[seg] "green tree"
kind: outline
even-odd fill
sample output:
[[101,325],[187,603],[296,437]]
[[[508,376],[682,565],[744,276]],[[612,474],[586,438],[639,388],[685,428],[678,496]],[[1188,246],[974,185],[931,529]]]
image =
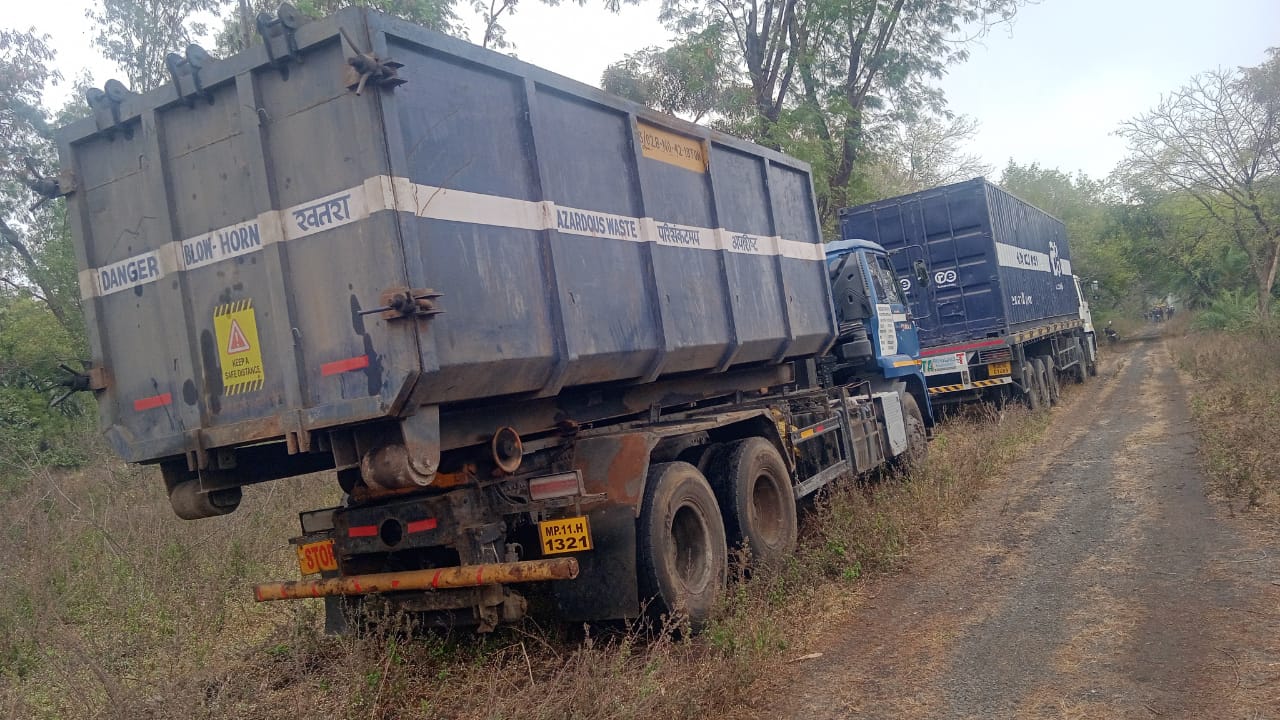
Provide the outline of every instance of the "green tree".
[[1280,48],[1270,50],[1268,60],[1259,67],[1214,71],[1193,78],[1187,85],[1161,99],[1155,108],[1124,123],[1118,132],[1128,143],[1129,154],[1122,166],[1122,175],[1133,197],[1146,198],[1173,194],[1193,200],[1197,207],[1192,217],[1205,230],[1190,237],[1225,238],[1248,258],[1259,317],[1265,322],[1269,318],[1270,300],[1280,266]]
[[53,139],[55,120],[40,103],[46,87],[62,79],[51,67],[55,56],[45,35],[0,30],[0,116],[0,284],[15,293],[35,298],[45,306],[63,328],[76,333],[81,326],[73,258],[65,229],[60,201],[32,207],[40,198],[31,192],[31,186],[41,177],[56,175],[57,159]]
[[209,32],[208,22],[215,19],[228,0],[98,0],[97,4],[86,11],[86,15],[95,25],[94,43],[106,58],[116,63],[125,75],[130,89],[143,93],[168,81],[168,73],[164,60],[168,53],[182,50],[187,44]]
[[1022,0],[689,0],[663,0],[661,17],[677,35],[719,27],[723,45],[744,78],[739,84],[749,89],[751,114],[728,130],[796,154],[813,163],[820,192],[820,209],[827,218],[858,194],[857,186],[865,177],[860,167],[876,140],[875,131],[887,132],[893,123],[914,120],[931,113],[946,116],[944,97],[930,82],[942,75],[949,64],[966,59],[969,42],[984,33],[992,24],[1011,19]]
[[52,117],[40,103],[46,88],[61,79],[51,68],[55,57],[46,37],[34,33],[4,30],[0,32],[0,476],[7,476],[33,462],[68,464],[82,458],[66,440],[69,430],[86,427],[86,404],[77,398],[56,408],[49,408],[51,382],[59,376],[58,363],[72,363],[84,354],[84,336],[80,311],[75,262],[60,199],[32,207],[40,198],[30,189],[39,177],[54,175],[57,162],[52,130],[63,118]]
[[1107,182],[1089,178],[1081,172],[1073,176],[1056,169],[1043,168],[1037,164],[1019,165],[1011,160],[1003,170],[1000,183],[1005,189],[1063,221],[1066,227],[1072,256],[1073,272],[1090,281],[1097,281],[1104,297],[1113,307],[1126,301],[1138,302],[1149,287],[1143,284],[1144,276],[1137,270],[1144,265],[1135,263],[1134,222],[1125,222],[1127,208],[1116,201]]
[[[457,11],[462,0],[296,0],[294,4],[300,13],[311,18],[324,17],[346,7],[368,7],[445,34],[468,40],[468,29]],[[223,21],[221,29],[216,33],[216,48],[220,53],[229,55],[240,51],[257,41],[254,19],[260,13],[274,14],[280,0],[236,0],[237,4]],[[515,49],[507,38],[503,20],[514,15],[520,0],[468,0],[467,4],[481,20],[479,43],[484,47],[496,50]],[[614,13],[624,4],[638,4],[641,0],[603,0],[604,7]],[[544,5],[559,6],[561,0],[540,0]],[[585,5],[588,0],[572,0],[577,6]]]
[[904,194],[991,174],[994,169],[976,155],[964,152],[963,145],[975,136],[978,126],[976,120],[965,116],[943,117],[929,115],[909,119],[893,125],[875,154],[881,159],[874,165],[880,174],[877,183],[886,194]]
[[734,70],[721,42],[722,34],[719,28],[713,27],[694,34],[665,48],[651,47],[630,54],[606,68],[601,79],[601,87],[605,90],[669,114],[680,116],[697,123],[714,111],[722,115],[730,113],[736,88],[732,86]]

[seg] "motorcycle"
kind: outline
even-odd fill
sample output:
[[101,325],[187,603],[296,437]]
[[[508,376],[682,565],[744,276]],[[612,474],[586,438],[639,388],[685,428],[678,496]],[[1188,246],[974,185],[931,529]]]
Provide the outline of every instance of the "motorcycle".
[[1119,341],[1119,333],[1109,324],[1104,328],[1104,332],[1108,340],[1109,346],[1113,346]]

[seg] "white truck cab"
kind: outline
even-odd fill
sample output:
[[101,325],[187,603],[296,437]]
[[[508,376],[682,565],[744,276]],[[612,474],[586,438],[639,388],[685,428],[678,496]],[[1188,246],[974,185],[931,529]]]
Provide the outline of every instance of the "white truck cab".
[[1097,350],[1095,330],[1092,322],[1090,306],[1086,298],[1079,276],[1073,275],[1072,276],[1079,299],[1079,316],[1083,324],[1083,329],[1085,337],[1085,350],[1090,366],[1094,365],[1097,360]]

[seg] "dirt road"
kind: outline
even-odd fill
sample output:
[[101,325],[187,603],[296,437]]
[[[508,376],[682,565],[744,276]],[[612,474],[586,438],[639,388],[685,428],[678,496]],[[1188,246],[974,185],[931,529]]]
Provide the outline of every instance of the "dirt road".
[[762,718],[1280,718],[1280,549],[1254,519],[1231,518],[1225,504],[1207,499],[1183,386],[1165,347],[1157,342],[1131,345],[1105,365],[1102,376],[1073,391],[1053,413],[1046,438],[958,522],[943,532],[903,573],[877,581],[796,656],[820,651],[822,657],[790,663],[788,672],[757,693],[747,716]]

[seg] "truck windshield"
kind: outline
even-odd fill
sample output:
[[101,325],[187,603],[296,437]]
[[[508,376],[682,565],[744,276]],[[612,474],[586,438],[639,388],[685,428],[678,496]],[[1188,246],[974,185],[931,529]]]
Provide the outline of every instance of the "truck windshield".
[[868,261],[873,286],[878,303],[903,304],[897,281],[892,268],[887,257],[880,255],[868,256]]

